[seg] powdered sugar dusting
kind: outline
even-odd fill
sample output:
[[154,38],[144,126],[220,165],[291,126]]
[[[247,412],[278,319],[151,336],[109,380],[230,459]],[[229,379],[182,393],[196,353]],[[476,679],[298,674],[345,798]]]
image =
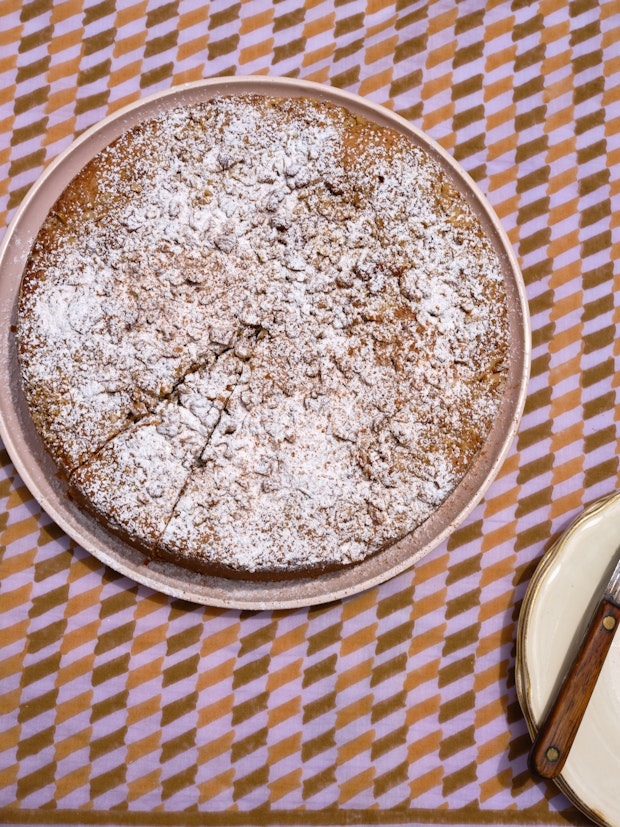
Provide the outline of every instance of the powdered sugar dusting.
[[128,134],[102,154],[58,204],[33,252],[21,296],[19,332],[24,383],[35,421],[50,450],[104,519],[139,544],[191,566],[224,566],[243,571],[308,569],[356,562],[418,527],[455,488],[483,443],[496,414],[505,380],[508,327],[500,265],[474,214],[427,155],[401,137],[330,105],[247,96],[222,99],[166,113]]

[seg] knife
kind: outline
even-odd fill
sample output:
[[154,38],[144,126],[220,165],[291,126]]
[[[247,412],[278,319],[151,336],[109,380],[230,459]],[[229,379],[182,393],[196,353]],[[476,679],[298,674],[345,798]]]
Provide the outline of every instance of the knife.
[[557,777],[561,772],[580,725],[620,620],[620,561],[619,559],[595,610],[579,646],[577,653],[564,678],[557,695],[542,720],[530,752],[528,764],[530,771],[536,775],[550,779]]

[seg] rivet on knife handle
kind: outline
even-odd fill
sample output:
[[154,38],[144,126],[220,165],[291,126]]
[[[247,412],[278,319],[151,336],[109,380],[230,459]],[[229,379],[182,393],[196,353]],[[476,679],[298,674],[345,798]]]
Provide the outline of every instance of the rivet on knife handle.
[[576,656],[562,683],[561,687],[536,736],[529,757],[529,767],[532,772],[545,778],[554,778],[561,773],[589,701],[620,620],[620,606],[604,598],[599,605],[587,629]]

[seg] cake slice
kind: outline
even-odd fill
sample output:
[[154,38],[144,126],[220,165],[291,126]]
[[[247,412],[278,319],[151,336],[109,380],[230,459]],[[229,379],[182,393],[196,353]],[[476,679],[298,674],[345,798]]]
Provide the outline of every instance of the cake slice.
[[155,549],[192,470],[198,462],[242,373],[243,363],[231,354],[224,354],[212,365],[187,375],[172,397],[161,402],[154,411],[111,439],[72,473],[70,483],[73,496],[113,531],[137,547],[150,553]]

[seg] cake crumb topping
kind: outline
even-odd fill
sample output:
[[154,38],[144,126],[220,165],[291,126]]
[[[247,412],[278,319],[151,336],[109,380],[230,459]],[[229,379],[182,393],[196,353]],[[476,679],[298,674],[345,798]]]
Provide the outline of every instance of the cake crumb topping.
[[403,136],[330,104],[310,100],[236,96],[167,111],[121,136],[87,165],[56,203],[36,241],[21,286],[18,333],[23,384],[35,426],[83,503],[116,532],[149,553],[199,570],[266,576],[323,570],[358,562],[416,529],[454,490],[485,441],[498,410],[507,374],[508,322],[500,262],[473,212],[433,159]]

